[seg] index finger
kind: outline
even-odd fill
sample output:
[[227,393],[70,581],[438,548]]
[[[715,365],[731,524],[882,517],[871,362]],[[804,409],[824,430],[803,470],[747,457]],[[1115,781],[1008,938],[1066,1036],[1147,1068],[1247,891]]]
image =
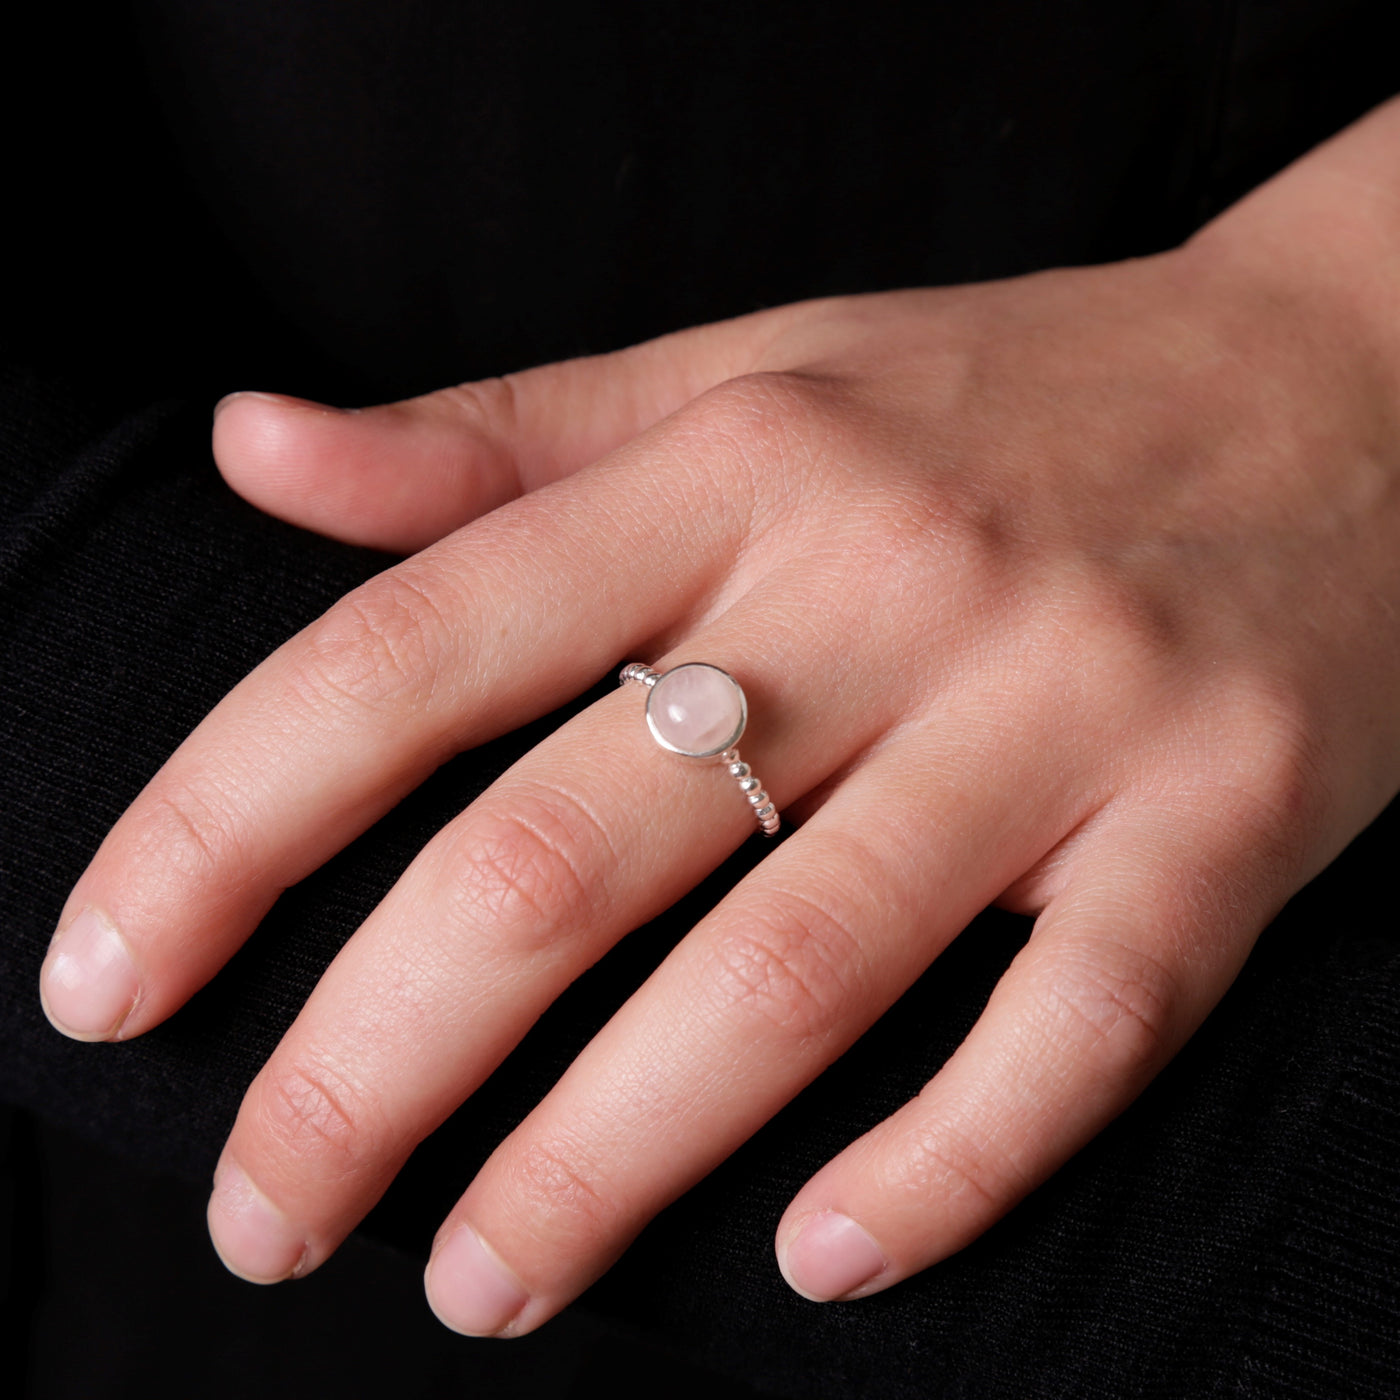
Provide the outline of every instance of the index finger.
[[[143,1033],[167,1017],[223,965],[286,887],[306,876],[389,809],[452,754],[546,713],[597,680],[618,658],[701,611],[743,543],[748,517],[743,500],[716,483],[748,477],[723,468],[734,434],[668,433],[664,459],[645,437],[593,467],[508,505],[359,587],[271,655],[216,707],[156,774],[107,836],[67,901],[40,978],[46,1012],[59,1030],[82,1039],[120,1039]],[[719,393],[708,421],[736,396]]]

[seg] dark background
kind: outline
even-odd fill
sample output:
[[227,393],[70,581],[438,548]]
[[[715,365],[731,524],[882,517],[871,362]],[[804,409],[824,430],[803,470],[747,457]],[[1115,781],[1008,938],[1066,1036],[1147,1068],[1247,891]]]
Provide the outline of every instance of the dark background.
[[151,1],[128,6],[34,8],[10,24],[5,88],[8,273],[0,342],[0,718],[6,787],[0,835],[0,1015],[9,1349],[33,1397],[365,1393],[567,1394],[600,1376],[630,1390],[828,1396],[1394,1395],[1399,1392],[1400,972],[1391,907],[1397,814],[1390,812],[1268,931],[1238,984],[1190,1047],[1124,1118],[985,1239],[918,1279],[861,1304],[820,1308],[789,1293],[772,1264],[772,1229],[791,1194],[824,1159],[908,1098],[952,1051],[1028,930],[1023,920],[982,918],[863,1042],[708,1181],[661,1217],[570,1316],[517,1343],[465,1343],[431,1322],[415,1281],[433,1228],[475,1168],[629,990],[758,854],[756,842],[673,914],[633,936],[561,1001],[504,1069],[423,1148],[345,1255],[303,1283],[261,1291],[223,1277],[202,1236],[205,1184],[244,1087],[336,950],[424,840],[559,717],[456,760],[363,839],[284,899],[224,975],[156,1033],[114,1048],[67,1043],[43,1022],[33,987],[61,901],[112,821],[204,712],[268,651],[389,558],[300,534],[232,498],[208,459],[208,409],[232,388],[272,388],[348,403],[382,400],[819,293],[966,280],[1141,254],[1176,244],[1213,211],[1400,87],[1390,6],[1376,3],[1175,3],[710,5]]

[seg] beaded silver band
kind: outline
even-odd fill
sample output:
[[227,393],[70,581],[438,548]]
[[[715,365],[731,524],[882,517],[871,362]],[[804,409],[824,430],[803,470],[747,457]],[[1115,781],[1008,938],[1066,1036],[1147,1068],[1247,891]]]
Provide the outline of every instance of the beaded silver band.
[[651,692],[666,677],[675,677],[680,671],[703,672],[699,684],[719,689],[722,702],[727,701],[730,712],[720,716],[719,728],[712,731],[720,736],[716,747],[703,746],[709,739],[680,741],[674,732],[668,732],[665,718],[653,714],[650,693],[648,697],[647,721],[653,736],[662,747],[689,757],[718,759],[737,782],[764,835],[771,837],[778,832],[780,821],[775,804],[739,753],[737,742],[747,722],[747,705],[742,690],[728,673],[707,663],[685,663],[663,674],[644,664],[633,662],[623,667],[618,677],[621,685],[636,684]]

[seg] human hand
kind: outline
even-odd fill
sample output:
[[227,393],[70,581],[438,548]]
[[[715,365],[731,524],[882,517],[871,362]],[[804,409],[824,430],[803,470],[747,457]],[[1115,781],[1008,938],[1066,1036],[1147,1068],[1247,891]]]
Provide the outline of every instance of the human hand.
[[[847,1047],[990,901],[1038,914],[1035,931],[964,1044],[921,1096],[818,1172],[778,1224],[778,1255],[789,1281],[814,1298],[868,1294],[900,1281],[971,1241],[1124,1108],[1202,1020],[1274,910],[1376,813],[1400,783],[1397,380],[1384,266],[1360,297],[1333,257],[1288,259],[1269,230],[1307,223],[1299,168],[1181,252],[995,285],[808,302],[599,357],[355,414],[243,396],[219,416],[215,449],[229,480],[255,503],[343,538],[421,552],[366,584],[270,657],[201,723],[112,830],[68,901],[43,982],[51,1016],[86,1038],[128,1038],[159,1023],[219,969],[274,901],[457,751],[550,710],[626,660],[715,662],[740,677],[753,709],[744,751],[797,830],[699,924],[491,1158],[441,1231],[428,1278],[434,1308],[461,1330],[515,1335],[537,1326],[600,1274],[653,1214],[715,1165]],[[656,751],[626,689],[564,724],[432,841],[341,953],[248,1093],[220,1165],[210,1227],[234,1271],[267,1281],[316,1268],[372,1205],[416,1143],[481,1083],[561,989],[627,931],[664,909],[754,829],[728,778]]]

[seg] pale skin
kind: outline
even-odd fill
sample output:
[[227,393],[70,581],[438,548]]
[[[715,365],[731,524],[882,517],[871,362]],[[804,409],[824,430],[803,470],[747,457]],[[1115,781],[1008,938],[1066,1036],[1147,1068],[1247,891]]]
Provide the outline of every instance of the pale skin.
[[[651,1216],[708,1172],[847,1048],[990,902],[1036,915],[1034,930],[967,1040],[918,1097],[836,1157],[803,1187],[775,1227],[778,1267],[809,1298],[856,1298],[894,1286],[973,1241],[1124,1109],[1192,1033],[1230,985],[1262,928],[1400,789],[1400,103],[1391,102],[1240,203],[1180,250],[1147,259],[978,286],[819,300],[684,332],[642,346],[351,414],[266,395],[235,396],[216,418],[214,454],[232,487],[269,512],[336,537],[410,553],[272,654],[205,719],[116,823],[67,901],[41,983],[50,1019],[79,1039],[128,1039],[159,1024],[218,972],[284,888],[318,867],[450,756],[552,709],[626,662],[711,661],[738,676],[750,698],[744,752],[794,830],[687,936],[487,1162],[440,1230],[426,1279],[430,1303],[446,1324],[477,1335],[519,1336],[546,1321],[607,1269]],[[379,1197],[415,1145],[478,1087],[561,990],[628,932],[667,907],[756,831],[732,779],[659,750],[628,687],[566,722],[432,840],[336,959],[248,1093],[219,1165],[209,1221],[216,1246],[233,1272],[268,1283],[320,1266]]]

